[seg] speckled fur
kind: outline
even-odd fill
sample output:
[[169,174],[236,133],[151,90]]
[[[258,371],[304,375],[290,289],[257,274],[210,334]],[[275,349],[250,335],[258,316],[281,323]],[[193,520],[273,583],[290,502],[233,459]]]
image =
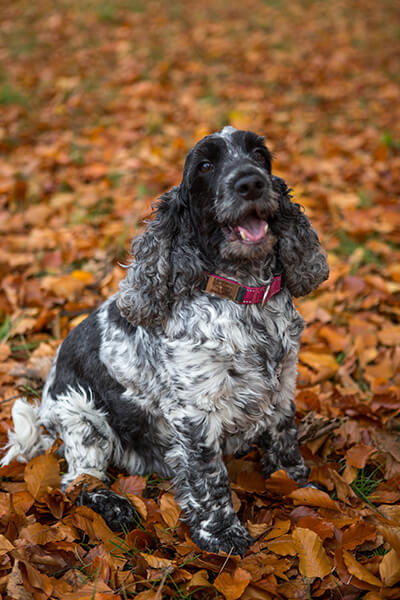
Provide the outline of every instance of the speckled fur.
[[[244,553],[251,538],[233,511],[229,482],[222,455],[247,451],[255,441],[259,445],[266,477],[281,467],[303,485],[309,474],[298,448],[293,401],[299,345],[304,322],[294,307],[292,295],[305,295],[328,277],[327,262],[317,237],[299,206],[292,203],[285,183],[270,173],[270,155],[259,136],[227,128],[202,140],[187,156],[182,184],[163,196],[145,233],[135,239],[131,248],[135,257],[118,292],[68,335],[60,348],[44,390],[39,416],[19,399],[16,411],[30,424],[29,439],[22,426],[11,433],[5,463],[14,458],[27,459],[50,444],[51,436],[60,433],[69,469],[63,479],[64,487],[80,473],[89,473],[105,480],[109,463],[136,474],[156,473],[173,478],[178,498],[195,542],[205,550]],[[278,267],[283,270],[284,285],[280,293],[272,297],[264,308],[259,305],[243,305],[199,291],[198,286],[206,270],[239,280],[248,285],[266,285]],[[269,233],[260,244],[250,246],[229,238],[227,230],[251,210],[269,222]],[[104,515],[113,526],[121,520],[130,521],[133,516],[119,498],[94,492],[81,499]],[[261,197],[247,201],[235,194],[234,182],[246,173],[258,173],[266,185]],[[198,164],[207,159],[214,166],[210,174],[199,174]],[[255,158],[254,149],[261,150],[265,158],[263,165]],[[39,425],[43,424],[51,435],[42,439]]]

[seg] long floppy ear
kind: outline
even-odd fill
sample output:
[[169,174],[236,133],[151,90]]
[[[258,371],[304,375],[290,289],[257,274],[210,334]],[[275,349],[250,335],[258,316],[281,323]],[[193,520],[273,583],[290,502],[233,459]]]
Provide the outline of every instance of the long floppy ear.
[[279,202],[279,213],[271,226],[278,239],[277,245],[279,258],[284,268],[285,283],[293,296],[297,297],[306,295],[321,284],[329,275],[329,269],[325,252],[322,248],[317,235],[300,205],[291,201],[291,194],[284,180],[272,175],[273,188]]
[[133,240],[131,249],[134,259],[128,268],[126,277],[120,283],[120,291],[116,301],[122,316],[134,325],[153,326],[162,324],[169,315],[173,302],[180,297],[190,294],[202,277],[202,268],[194,240],[194,233],[187,204],[184,198],[185,192],[182,185],[172,189],[161,197],[154,207],[155,216],[144,233]]

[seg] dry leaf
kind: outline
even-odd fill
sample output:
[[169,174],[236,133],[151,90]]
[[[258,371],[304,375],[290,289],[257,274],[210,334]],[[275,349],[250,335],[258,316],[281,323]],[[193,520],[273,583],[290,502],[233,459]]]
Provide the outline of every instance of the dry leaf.
[[33,458],[25,467],[24,477],[29,493],[37,500],[41,500],[47,491],[47,487],[59,488],[61,480],[58,461],[55,455],[49,454],[45,454]]
[[292,537],[299,559],[299,569],[301,574],[309,578],[318,577],[322,578],[331,573],[333,566],[331,559],[327,555],[322,545],[322,541],[315,532],[307,529],[297,527],[293,530]]
[[381,581],[359,562],[357,561],[351,553],[346,550],[343,550],[343,556],[344,562],[349,572],[360,580],[375,586],[381,586]]
[[160,508],[161,514],[165,522],[169,527],[174,528],[177,524],[179,520],[179,516],[181,511],[179,505],[176,503],[174,495],[168,492],[166,492],[161,496],[160,501]]
[[233,574],[223,572],[217,576],[214,582],[214,587],[223,594],[226,600],[236,600],[240,598],[251,580],[251,576],[249,572],[239,567],[234,570]]

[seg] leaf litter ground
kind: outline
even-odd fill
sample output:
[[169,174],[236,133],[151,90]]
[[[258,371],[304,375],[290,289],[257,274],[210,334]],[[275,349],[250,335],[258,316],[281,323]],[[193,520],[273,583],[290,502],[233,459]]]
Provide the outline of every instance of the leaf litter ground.
[[0,443],[5,444],[13,398],[23,395],[37,400],[54,354],[63,337],[118,286],[131,237],[140,232],[154,198],[179,181],[184,156],[196,139],[227,124],[264,133],[275,156],[274,171],[288,181],[322,238],[329,255],[331,278],[314,294],[296,302],[307,323],[301,348],[296,398],[300,440],[313,477],[327,490],[301,489],[281,471],[263,481],[256,451],[241,459],[227,459],[235,509],[256,541],[244,557],[207,554],[193,546],[168,481],[111,471],[115,488],[129,497],[140,515],[136,529],[117,535],[90,509],[73,504],[81,485],[99,485],[84,477],[63,494],[58,487],[64,464],[52,451],[26,465],[13,464],[0,472],[0,592],[4,598],[18,600],[131,598],[260,599],[281,598],[400,599],[400,209],[398,204],[400,161],[398,46],[398,14],[394,3],[294,0],[235,2],[145,2],[140,0],[22,1],[1,8],[0,128],[0,388],[1,398]]

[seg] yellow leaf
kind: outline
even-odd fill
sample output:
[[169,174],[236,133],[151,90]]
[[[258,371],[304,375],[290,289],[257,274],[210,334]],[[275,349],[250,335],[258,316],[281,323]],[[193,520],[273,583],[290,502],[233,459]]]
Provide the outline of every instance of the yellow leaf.
[[299,557],[299,570],[302,575],[309,578],[318,577],[322,578],[329,574],[333,568],[332,561],[327,555],[323,547],[320,537],[312,530],[296,527],[292,534],[294,544]]

